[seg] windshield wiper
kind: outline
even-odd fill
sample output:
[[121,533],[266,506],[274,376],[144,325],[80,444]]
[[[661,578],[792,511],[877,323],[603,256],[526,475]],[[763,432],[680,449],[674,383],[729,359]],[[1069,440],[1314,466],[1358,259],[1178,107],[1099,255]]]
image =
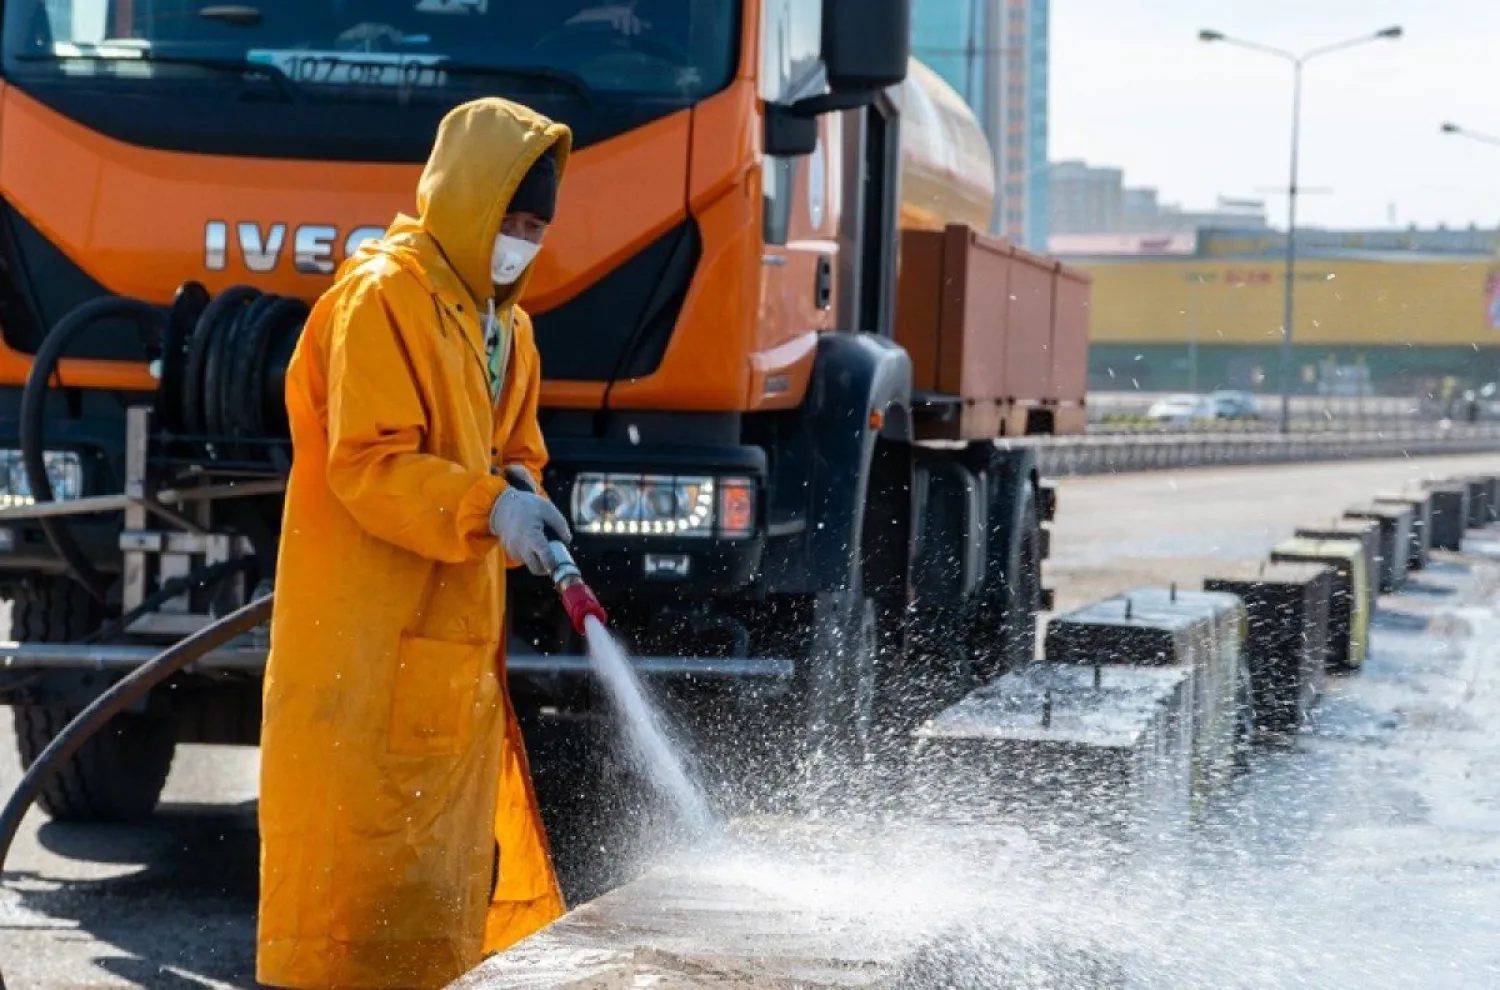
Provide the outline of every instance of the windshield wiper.
[[191,66],[228,74],[261,76],[270,80],[289,102],[296,103],[306,102],[306,94],[284,71],[274,65],[243,60],[232,60],[163,54],[141,49],[137,55],[117,56],[85,52],[60,54],[22,53],[14,56],[18,61],[37,62],[94,61],[127,63],[144,62],[154,64]]
[[439,71],[467,75],[498,78],[508,78],[549,82],[571,90],[587,104],[592,105],[596,102],[596,92],[584,78],[570,71],[547,66],[524,66],[455,62],[444,60],[434,63],[433,68]]

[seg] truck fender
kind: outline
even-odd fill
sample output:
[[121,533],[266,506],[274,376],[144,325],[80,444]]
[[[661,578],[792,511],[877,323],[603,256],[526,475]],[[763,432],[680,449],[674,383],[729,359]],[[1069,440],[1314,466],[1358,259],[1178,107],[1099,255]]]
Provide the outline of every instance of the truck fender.
[[809,591],[836,591],[846,580],[852,559],[851,548],[859,546],[874,447],[877,439],[909,440],[912,368],[906,351],[886,338],[837,333],[822,335],[804,408],[811,461],[808,476],[808,521],[804,555]]

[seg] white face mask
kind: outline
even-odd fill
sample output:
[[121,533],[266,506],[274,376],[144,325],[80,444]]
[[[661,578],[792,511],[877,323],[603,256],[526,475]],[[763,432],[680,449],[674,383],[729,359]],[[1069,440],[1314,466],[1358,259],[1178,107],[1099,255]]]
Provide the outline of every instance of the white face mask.
[[513,284],[534,260],[540,249],[540,244],[501,234],[496,237],[492,257],[492,279],[495,284],[505,286]]

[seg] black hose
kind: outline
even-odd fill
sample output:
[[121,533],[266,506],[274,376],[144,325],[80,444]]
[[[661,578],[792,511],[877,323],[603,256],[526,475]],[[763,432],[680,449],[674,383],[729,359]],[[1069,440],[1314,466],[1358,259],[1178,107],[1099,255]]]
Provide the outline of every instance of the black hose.
[[155,410],[158,425],[168,431],[181,432],[184,428],[180,403],[191,341],[199,320],[211,299],[207,290],[201,283],[190,281],[179,286],[169,313],[161,347],[161,365]]
[[206,413],[205,370],[211,351],[224,343],[225,331],[261,293],[255,287],[240,285],[224,290],[210,302],[201,315],[189,345],[181,398],[183,413],[183,426],[191,434],[201,435],[209,431]]
[[[87,302],[74,309],[53,328],[35,354],[24,388],[20,412],[19,435],[23,466],[32,497],[38,502],[52,501],[54,496],[45,465],[44,424],[47,395],[52,377],[65,349],[81,331],[103,319],[131,319],[140,327],[149,327],[160,339],[165,327],[165,319],[158,309],[142,301],[118,297],[105,297]],[[69,524],[60,518],[42,518],[39,522],[50,545],[62,562],[68,574],[101,603],[107,600],[108,582],[96,569],[73,537]]]
[[164,604],[177,596],[200,588],[214,585],[257,564],[258,560],[251,557],[243,557],[206,566],[163,582],[157,590],[143,599],[139,605],[104,625],[99,630],[80,641],[86,645],[108,642],[125,633],[130,625],[141,617],[160,608]]
[[[267,595],[248,604],[161,652],[112,686],[92,702],[59,733],[33,762],[0,813],[0,876],[22,820],[42,790],[59,768],[112,719],[164,681],[197,659],[267,621],[272,613],[274,595]],[[4,979],[0,975],[0,990],[4,990]]]

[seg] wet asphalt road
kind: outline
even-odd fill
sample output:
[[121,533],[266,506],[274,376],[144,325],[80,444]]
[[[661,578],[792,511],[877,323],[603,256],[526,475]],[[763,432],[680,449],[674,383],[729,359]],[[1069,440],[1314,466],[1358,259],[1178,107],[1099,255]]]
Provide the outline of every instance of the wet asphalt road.
[[[1269,926],[1256,945],[1281,938],[1306,972],[1303,982],[1259,985],[1500,986],[1500,748],[1500,626],[1493,588],[1469,583],[1464,595],[1483,595],[1454,612],[1394,607],[1380,629],[1382,646],[1367,672],[1333,688],[1324,721],[1292,758],[1283,755],[1260,764],[1223,805],[1220,840],[1204,844],[1202,856],[1270,866],[1240,875],[1247,913],[1278,910],[1306,924]],[[140,986],[166,988],[252,986],[256,863],[254,750],[181,748],[160,813],[147,826],[102,829],[52,826],[34,812],[18,840],[0,894],[0,962],[10,990]],[[1298,524],[1317,520],[1415,477],[1495,467],[1494,458],[1454,458],[1081,479],[1065,482],[1049,577],[1064,608],[1138,584],[1178,580],[1191,587],[1222,558],[1258,556]],[[1385,966],[1354,966],[1360,984],[1343,983],[1332,966],[1319,977],[1318,953],[1349,960],[1363,951],[1351,938],[1374,941]],[[1318,867],[1312,884],[1282,906],[1274,882],[1291,857]],[[0,711],[0,787],[8,791],[19,773],[6,712]],[[1457,596],[1456,584],[1429,588],[1434,600]],[[1251,973],[1268,958],[1261,954],[1240,965]],[[1308,941],[1305,935],[1322,923],[1327,937]],[[579,837],[559,833],[553,841],[565,847]],[[1234,962],[1231,938],[1218,955]]]

